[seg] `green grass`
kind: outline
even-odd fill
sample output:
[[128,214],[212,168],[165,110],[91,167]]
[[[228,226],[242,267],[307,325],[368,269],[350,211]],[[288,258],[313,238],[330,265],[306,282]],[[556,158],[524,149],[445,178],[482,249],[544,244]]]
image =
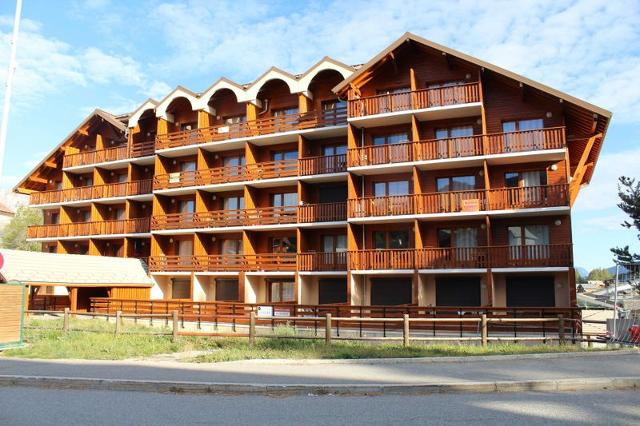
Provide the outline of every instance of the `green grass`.
[[[167,330],[127,324],[124,329],[128,334],[113,335],[114,324],[101,320],[87,320],[75,319],[71,321],[72,332],[63,334],[61,320],[31,320],[27,324],[32,327],[26,330],[27,347],[3,351],[0,356],[48,359],[85,359],[118,360],[194,350],[209,351],[205,354],[189,360],[195,362],[217,362],[237,360],[285,358],[294,359],[335,359],[432,357],[449,356],[464,356],[587,351],[577,345],[556,346],[551,345],[494,344],[485,349],[479,346],[460,344],[415,344],[407,347],[394,343],[378,343],[335,341],[328,347],[322,340],[280,338],[258,338],[252,347],[246,338],[180,337],[177,342],[171,342],[171,336],[153,335]],[[278,336],[284,337],[293,335],[293,329],[279,326],[275,331]]]

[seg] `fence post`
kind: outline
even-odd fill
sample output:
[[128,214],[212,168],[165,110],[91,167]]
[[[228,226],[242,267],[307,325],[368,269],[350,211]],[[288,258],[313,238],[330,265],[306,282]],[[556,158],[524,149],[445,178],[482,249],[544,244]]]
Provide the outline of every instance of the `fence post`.
[[175,342],[177,341],[178,337],[179,326],[178,313],[175,309],[172,312],[172,341]]
[[481,318],[481,335],[482,347],[487,347],[488,345],[488,326],[487,315],[482,313]]
[[558,315],[558,324],[559,332],[558,330],[559,336],[559,345],[564,345],[565,343],[565,330],[564,325],[565,327],[564,319],[563,315]]
[[410,328],[409,315],[404,313],[403,318],[403,326],[404,324],[403,331],[403,343],[404,347],[408,347],[409,346],[410,338]]
[[249,334],[249,341],[250,345],[254,345],[255,344],[256,324],[256,315],[255,313],[252,309],[250,313]]
[[116,312],[115,329],[114,334],[117,335],[120,333],[121,319],[121,317],[122,311],[118,310]]
[[325,344],[327,344],[327,345],[331,344],[331,331],[332,327],[331,320],[331,314],[327,312],[326,316],[325,325]]
[[67,307],[65,308],[64,309],[63,329],[63,331],[65,334],[69,332],[70,319],[69,312],[69,308]]

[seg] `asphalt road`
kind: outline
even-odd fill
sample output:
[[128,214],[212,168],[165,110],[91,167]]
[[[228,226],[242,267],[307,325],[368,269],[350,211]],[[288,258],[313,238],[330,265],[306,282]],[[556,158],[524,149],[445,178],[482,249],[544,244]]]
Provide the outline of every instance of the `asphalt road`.
[[222,424],[227,425],[255,424],[264,425],[377,425],[401,424],[406,425],[505,424],[512,425],[573,424],[640,424],[640,392],[615,391],[588,393],[515,393],[430,395],[417,397],[341,397],[329,396],[276,398],[253,396],[211,396],[162,394],[135,392],[57,390],[11,387],[0,389],[0,425],[6,425],[130,425]]

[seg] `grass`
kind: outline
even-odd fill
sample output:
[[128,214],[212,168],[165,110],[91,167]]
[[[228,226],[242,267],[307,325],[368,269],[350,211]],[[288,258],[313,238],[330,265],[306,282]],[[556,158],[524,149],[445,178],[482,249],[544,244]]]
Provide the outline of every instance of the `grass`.
[[[249,345],[248,339],[244,338],[182,336],[175,342],[171,342],[171,336],[157,335],[162,329],[127,324],[125,330],[128,334],[114,335],[114,324],[101,320],[72,319],[71,324],[72,333],[62,333],[62,320],[43,320],[31,319],[28,324],[31,328],[26,330],[27,347],[4,351],[0,356],[48,359],[86,359],[117,360],[197,350],[209,352],[189,360],[195,362],[217,362],[238,360],[286,358],[293,359],[331,359],[392,358],[489,355],[587,351],[578,345],[557,346],[552,345],[493,344],[485,348],[479,346],[459,344],[415,344],[407,347],[394,343],[378,343],[335,341],[329,347],[321,340],[278,338],[258,338],[254,346]],[[292,336],[292,328],[282,327],[275,330],[276,335],[281,337]]]

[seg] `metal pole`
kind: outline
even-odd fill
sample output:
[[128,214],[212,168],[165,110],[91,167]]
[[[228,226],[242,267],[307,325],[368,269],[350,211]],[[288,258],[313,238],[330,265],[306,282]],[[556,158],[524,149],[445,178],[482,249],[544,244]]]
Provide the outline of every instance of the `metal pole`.
[[11,48],[9,64],[5,86],[5,92],[2,116],[2,121],[0,125],[0,179],[3,175],[4,155],[5,151],[7,130],[13,81],[13,78],[16,66],[16,59],[17,41],[19,30],[19,26],[21,14],[22,0],[17,0],[15,14],[12,38],[11,41]]
[[617,289],[619,277],[619,264],[616,264],[616,269],[614,285],[614,309],[613,328],[613,332],[612,334],[613,340],[617,339],[617,319],[618,315],[617,302],[617,295],[618,297]]

